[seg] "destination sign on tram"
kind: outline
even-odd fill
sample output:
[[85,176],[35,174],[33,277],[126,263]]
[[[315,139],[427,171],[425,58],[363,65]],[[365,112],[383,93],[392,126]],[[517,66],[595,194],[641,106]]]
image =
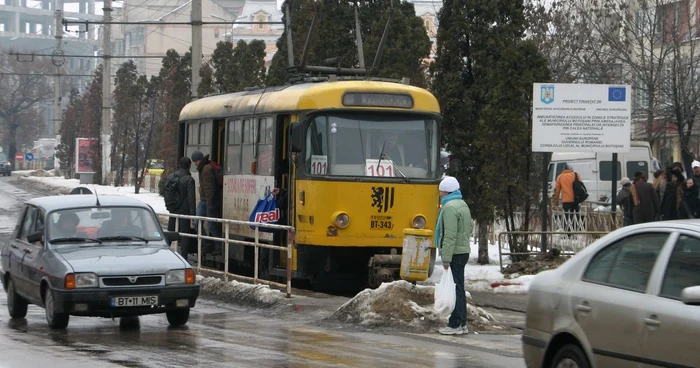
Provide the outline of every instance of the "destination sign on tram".
[[413,107],[413,100],[410,95],[385,93],[370,93],[348,92],[343,95],[343,106],[350,106],[384,107],[401,108],[407,108],[409,109]]

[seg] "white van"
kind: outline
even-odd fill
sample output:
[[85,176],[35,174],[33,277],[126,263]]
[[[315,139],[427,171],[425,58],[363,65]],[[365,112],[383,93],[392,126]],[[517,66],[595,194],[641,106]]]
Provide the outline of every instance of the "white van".
[[[550,199],[553,195],[557,176],[564,170],[565,164],[569,164],[581,177],[588,191],[589,195],[587,202],[594,202],[603,201],[611,195],[612,189],[612,153],[564,152],[554,152],[548,170],[548,175]],[[618,154],[617,175],[617,182],[623,177],[633,178],[635,172],[640,171],[645,173],[649,181],[653,181],[653,173],[661,168],[657,160],[652,157],[650,146],[648,142],[640,141],[632,141],[630,152]],[[615,187],[619,190],[619,184],[615,182]]]

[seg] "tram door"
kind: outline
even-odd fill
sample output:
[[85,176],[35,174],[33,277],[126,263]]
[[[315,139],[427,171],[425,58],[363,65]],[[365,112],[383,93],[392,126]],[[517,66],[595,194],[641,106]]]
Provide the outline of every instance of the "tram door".
[[219,164],[222,168],[226,167],[224,162],[225,154],[225,136],[226,138],[225,129],[225,120],[221,119],[222,120],[214,120],[212,132],[214,136],[213,135],[212,144],[211,159]]
[[[288,158],[288,138],[287,136],[288,126],[291,120],[291,115],[278,115],[275,119],[275,154],[274,158],[275,168],[275,184],[282,192],[286,193],[286,200],[280,203],[280,209],[282,213],[280,224],[285,225],[294,225],[292,220],[294,217],[293,211],[294,205],[294,193],[291,193],[289,169],[290,162]],[[281,272],[285,269],[287,260],[286,253],[274,251],[270,264],[273,269],[278,269],[272,273],[283,277],[285,275]],[[275,234],[274,241],[276,245],[286,246],[288,240],[286,232],[279,232]]]

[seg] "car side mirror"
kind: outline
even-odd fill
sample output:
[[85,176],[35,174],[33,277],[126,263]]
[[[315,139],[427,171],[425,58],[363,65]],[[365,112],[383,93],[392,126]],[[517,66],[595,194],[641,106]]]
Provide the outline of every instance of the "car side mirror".
[[302,149],[304,137],[303,124],[301,123],[290,123],[289,128],[289,138],[290,142],[291,152],[296,153],[302,152]]
[[30,243],[41,242],[43,237],[43,231],[39,231],[32,233],[27,236],[27,241]]
[[700,286],[691,286],[693,287],[688,287],[682,290],[681,295],[681,299],[684,304],[691,305],[700,305]]
[[173,241],[180,241],[181,237],[179,233],[178,232],[170,231],[165,231],[164,233],[166,242],[169,246]]

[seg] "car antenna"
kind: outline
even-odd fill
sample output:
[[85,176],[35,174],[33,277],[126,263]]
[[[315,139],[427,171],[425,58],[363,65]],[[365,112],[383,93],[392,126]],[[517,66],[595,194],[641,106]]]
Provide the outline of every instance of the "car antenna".
[[96,198],[96,206],[99,207],[101,206],[98,195],[95,185],[93,183],[93,188]]

